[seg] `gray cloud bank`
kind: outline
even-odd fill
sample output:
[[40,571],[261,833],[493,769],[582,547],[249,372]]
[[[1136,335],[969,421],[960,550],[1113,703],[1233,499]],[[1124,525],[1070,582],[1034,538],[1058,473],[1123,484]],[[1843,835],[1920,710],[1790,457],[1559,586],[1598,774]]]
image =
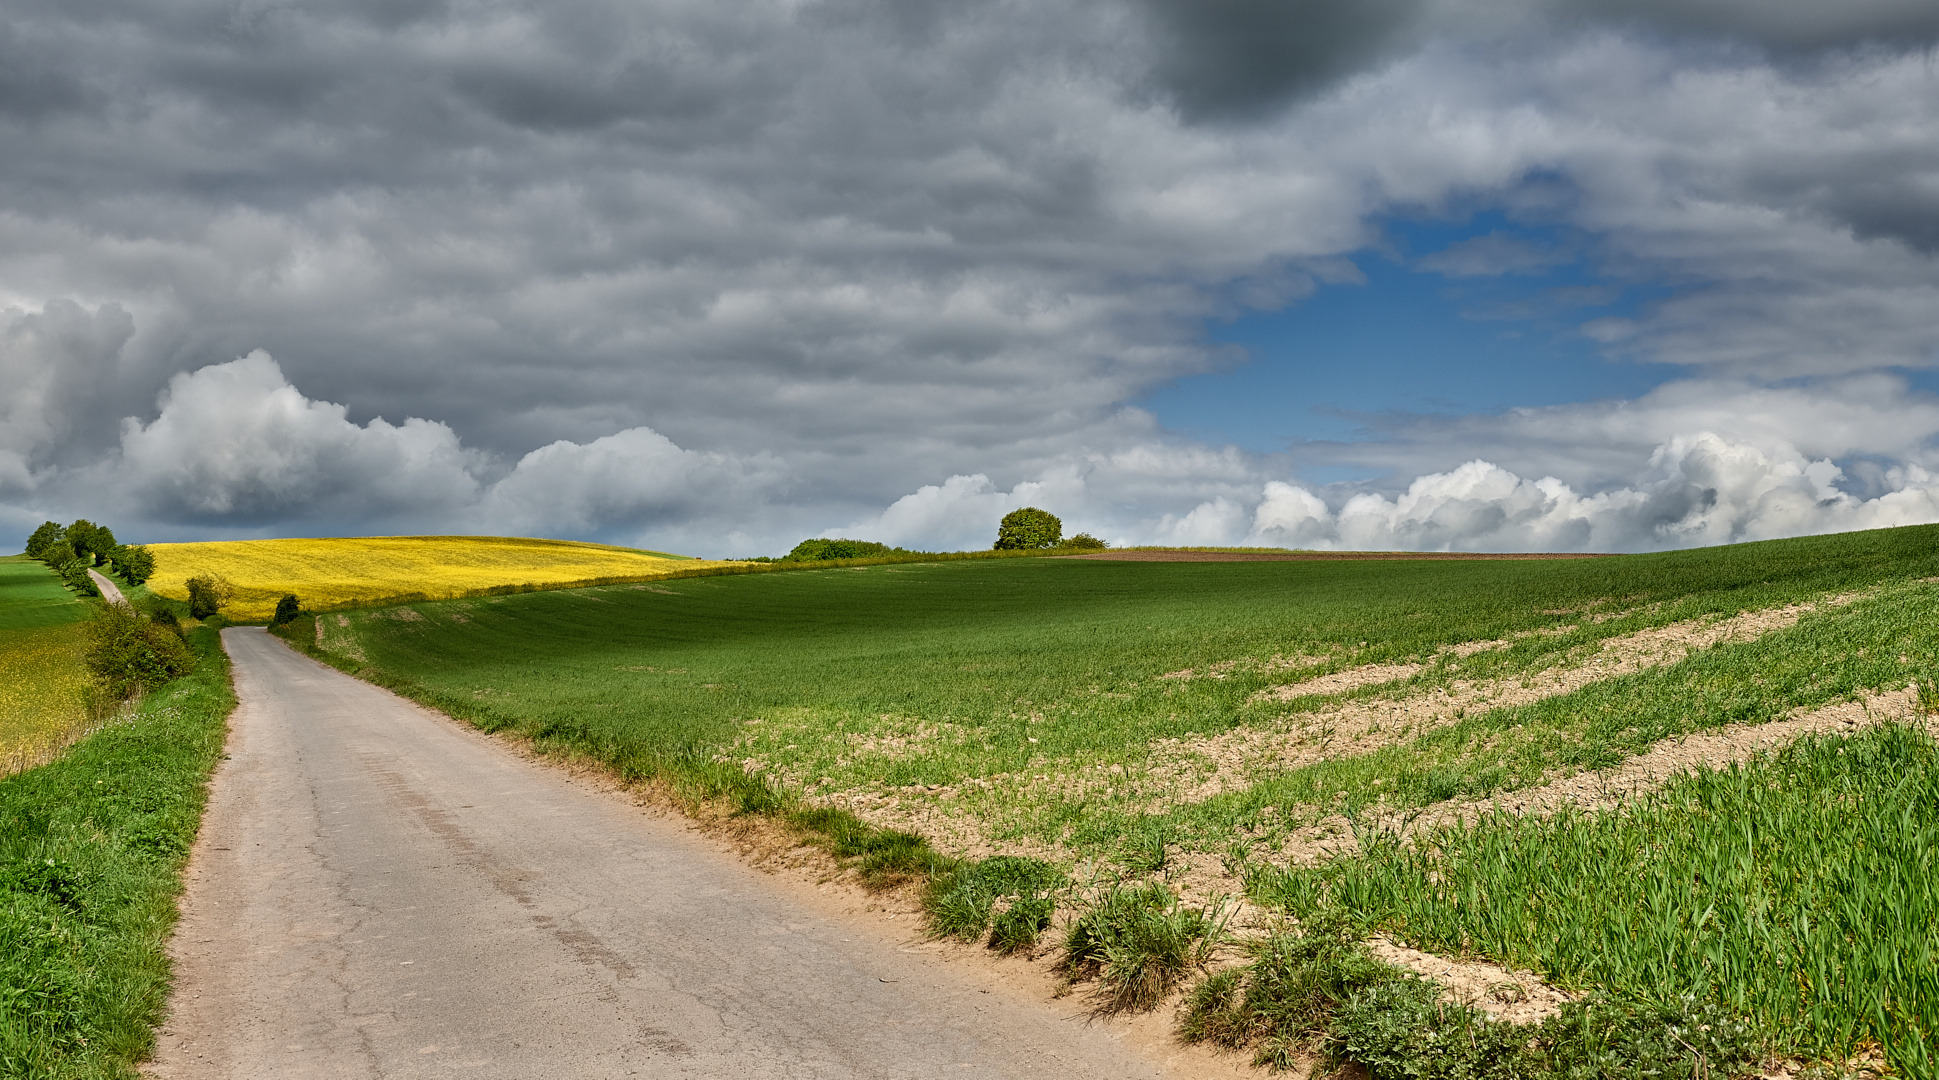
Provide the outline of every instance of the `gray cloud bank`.
[[[1939,87],[1929,53],[1939,22],[1930,3],[1305,2],[622,3],[26,3],[0,32],[0,533],[22,533],[43,515],[124,515],[160,536],[448,528],[586,535],[722,554],[769,549],[822,530],[875,528],[899,543],[982,543],[989,513],[1020,499],[1063,500],[1067,517],[1123,540],[1253,540],[1345,545],[1653,547],[1929,518],[1934,404],[1895,373],[1939,362]],[[1199,340],[1202,320],[1351,285],[1383,213],[1458,214],[1478,205],[1595,238],[1580,252],[1479,243],[1422,260],[1422,270],[1476,277],[1582,259],[1605,279],[1668,291],[1640,312],[1579,327],[1614,356],[1683,365],[1688,377],[1640,400],[1480,417],[1380,421],[1365,441],[1261,458],[1169,437],[1127,400],[1219,361]],[[1359,491],[1291,483],[1304,464],[1377,466],[1395,478]]]

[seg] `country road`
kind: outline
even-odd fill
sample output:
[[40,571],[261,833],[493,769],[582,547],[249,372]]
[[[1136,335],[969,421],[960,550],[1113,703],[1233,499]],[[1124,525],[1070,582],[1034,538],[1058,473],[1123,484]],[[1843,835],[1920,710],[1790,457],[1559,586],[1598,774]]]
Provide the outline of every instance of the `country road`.
[[241,702],[194,856],[175,945],[176,986],[151,1077],[319,1078],[872,1077],[1166,1077],[1108,1027],[1087,1025],[1076,1010],[1004,993],[991,977],[855,916],[803,902],[797,887],[751,868],[685,827],[518,755],[492,739],[300,656],[258,628],[224,630]]
[[130,606],[124,595],[112,581],[97,571],[90,568],[87,572],[106,602],[119,605]]

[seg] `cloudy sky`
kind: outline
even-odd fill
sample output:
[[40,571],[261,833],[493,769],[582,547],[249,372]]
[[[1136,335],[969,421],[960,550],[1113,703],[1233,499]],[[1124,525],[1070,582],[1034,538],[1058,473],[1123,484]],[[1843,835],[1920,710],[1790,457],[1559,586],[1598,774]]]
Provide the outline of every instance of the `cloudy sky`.
[[776,553],[820,533],[947,548],[987,545],[1002,512],[1030,503],[1115,542],[1498,550],[1643,550],[1939,519],[1939,5],[1929,0],[877,0],[13,0],[0,39],[0,545],[14,550],[40,519],[91,516],[132,540],[482,531],[587,538],[714,556]]

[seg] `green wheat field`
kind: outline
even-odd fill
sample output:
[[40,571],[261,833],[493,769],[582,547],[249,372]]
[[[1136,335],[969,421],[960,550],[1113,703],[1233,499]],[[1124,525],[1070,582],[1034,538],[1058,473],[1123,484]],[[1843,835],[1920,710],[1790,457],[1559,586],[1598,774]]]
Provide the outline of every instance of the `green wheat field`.
[[[1939,697],[1939,527],[1917,527],[1640,556],[1571,561],[1155,562],[1043,559],[866,566],[469,599],[317,616],[314,642],[344,663],[489,730],[510,730],[615,763],[684,756],[737,765],[793,797],[922,835],[951,856],[1031,855],[1082,874],[1143,862],[1208,893],[1224,887],[1281,916],[1345,918],[1429,949],[1529,967],[1561,986],[1642,997],[1719,999],[1759,1020],[1789,1053],[1832,1060],[1875,1047],[1907,1075],[1934,1076],[1939,1004],[1939,770],[1926,715]],[[1679,736],[1747,731],[1786,721],[1807,726],[1796,739],[1649,787],[1610,812],[1513,815],[1492,807],[1592,771],[1617,768]]]

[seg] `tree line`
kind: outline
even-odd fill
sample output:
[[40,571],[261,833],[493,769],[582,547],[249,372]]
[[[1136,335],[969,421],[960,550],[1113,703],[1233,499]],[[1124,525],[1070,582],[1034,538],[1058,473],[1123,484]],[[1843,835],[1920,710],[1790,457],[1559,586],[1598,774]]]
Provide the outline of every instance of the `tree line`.
[[[1110,547],[1106,542],[1087,533],[1079,533],[1067,538],[1062,535],[1062,521],[1055,515],[1036,507],[1025,507],[1008,514],[1001,520],[992,550],[1002,551],[1021,550],[1100,551]],[[764,556],[746,560],[756,562],[815,562],[844,559],[933,554],[893,547],[877,542],[849,539],[810,538],[796,545],[787,555],[775,560]]]
[[80,518],[69,526],[48,520],[35,530],[27,542],[25,555],[42,562],[62,577],[65,582],[83,595],[92,596],[100,594],[86,571],[97,566],[105,566],[129,585],[142,585],[154,574],[154,556],[146,546],[121,544],[109,527]]

